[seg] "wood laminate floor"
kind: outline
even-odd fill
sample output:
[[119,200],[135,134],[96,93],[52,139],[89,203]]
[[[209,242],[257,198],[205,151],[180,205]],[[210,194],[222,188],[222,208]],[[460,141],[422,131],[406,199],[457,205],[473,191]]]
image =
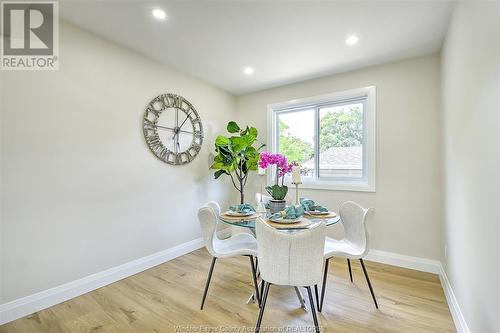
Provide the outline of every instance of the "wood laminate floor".
[[[208,297],[203,311],[198,310],[211,259],[205,250],[201,249],[125,279],[31,315],[0,326],[0,333],[60,332],[252,332],[258,313],[258,306],[254,304],[247,305],[246,301],[253,290],[248,257],[217,260]],[[380,310],[375,309],[358,260],[353,263],[354,284],[349,281],[346,261],[338,259],[330,262],[327,291],[323,313],[318,316],[324,332],[456,332],[455,328],[437,275],[365,261],[379,304]],[[263,332],[313,332],[311,314],[301,309],[293,289],[289,287],[271,286],[263,322]]]

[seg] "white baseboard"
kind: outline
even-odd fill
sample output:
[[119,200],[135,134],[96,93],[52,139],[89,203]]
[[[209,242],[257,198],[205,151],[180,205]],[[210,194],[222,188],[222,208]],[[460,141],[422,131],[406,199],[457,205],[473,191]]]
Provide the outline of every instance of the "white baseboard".
[[6,303],[0,305],[0,325],[25,316],[68,300],[140,272],[193,251],[202,247],[204,243],[202,238],[198,238],[193,240],[159,252],[137,259],[115,267],[96,273],[74,281],[52,288]]
[[[201,248],[203,244],[202,237],[171,248],[129,262],[83,278],[31,295],[0,305],[0,325],[52,306],[117,281]],[[470,333],[452,289],[440,262],[436,260],[409,256],[377,250],[371,250],[365,259],[377,262],[432,273],[439,274],[452,316],[459,333]],[[219,237],[223,238],[231,234],[231,229],[227,228],[218,232]]]
[[470,333],[468,326],[462,313],[458,302],[455,296],[450,283],[440,261],[417,257],[402,255],[394,253],[377,250],[370,250],[366,258],[368,260],[401,267],[437,274],[438,274],[447,300],[448,306],[458,333]]
[[404,255],[399,254],[395,253],[382,251],[378,250],[370,250],[366,258],[368,260],[391,265],[406,268],[437,274],[439,274],[441,265],[440,261],[423,258]]
[[450,311],[456,327],[458,333],[470,333],[470,331],[463,315],[450,283],[448,279],[445,271],[442,265],[440,263],[440,270],[439,274],[441,282],[447,301]]

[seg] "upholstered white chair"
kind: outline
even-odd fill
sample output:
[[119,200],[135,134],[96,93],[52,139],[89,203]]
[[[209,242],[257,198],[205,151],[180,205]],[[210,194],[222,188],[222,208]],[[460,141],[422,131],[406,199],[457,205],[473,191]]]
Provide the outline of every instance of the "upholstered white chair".
[[258,246],[258,255],[260,274],[263,281],[263,291],[261,297],[261,306],[256,326],[255,332],[259,332],[266,303],[271,284],[281,285],[306,287],[308,293],[311,311],[313,318],[316,332],[319,332],[319,326],[316,314],[314,302],[311,290],[311,286],[321,283],[325,237],[325,224],[321,222],[309,229],[305,230],[290,232],[280,231],[270,226],[260,218],[256,222],[256,230]]
[[352,275],[350,261],[352,259],[359,259],[370,291],[376,308],[378,309],[378,305],[363,259],[369,251],[369,233],[366,224],[367,215],[372,209],[365,209],[357,203],[351,201],[347,201],[341,205],[339,211],[340,217],[344,227],[345,235],[342,240],[337,240],[326,236],[324,252],[325,265],[321,293],[321,299],[319,302],[317,290],[315,286],[316,297],[318,304],[318,311],[322,311],[326,286],[329,260],[333,257],[340,257],[347,258],[351,282],[352,282]]
[[253,257],[257,257],[257,242],[254,236],[246,233],[241,233],[222,240],[217,237],[216,231],[220,213],[220,207],[217,202],[211,201],[202,206],[198,211],[198,219],[201,226],[205,247],[212,256],[212,261],[202,299],[201,310],[203,309],[210,283],[215,264],[217,258],[225,258],[239,256],[248,256],[250,260],[253,282],[254,283],[256,299],[260,304],[260,300],[256,275],[256,269]]

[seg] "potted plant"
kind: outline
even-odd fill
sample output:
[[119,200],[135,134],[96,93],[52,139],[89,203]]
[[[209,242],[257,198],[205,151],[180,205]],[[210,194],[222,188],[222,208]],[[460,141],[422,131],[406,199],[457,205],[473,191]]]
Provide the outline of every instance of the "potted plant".
[[214,174],[215,180],[224,174],[230,176],[233,186],[237,189],[240,194],[240,203],[244,205],[244,188],[248,179],[249,172],[258,170],[257,164],[259,159],[259,155],[258,151],[266,145],[262,144],[257,149],[253,146],[257,141],[258,132],[256,128],[246,126],[243,130],[235,121],[230,121],[227,125],[227,131],[232,134],[237,134],[229,137],[221,135],[217,136],[215,143],[215,149],[217,154],[214,158],[214,161],[210,168],[216,170]]
[[[276,168],[275,184],[272,186],[267,186],[266,191],[271,195],[272,199],[269,203],[269,207],[272,214],[283,210],[286,208],[286,202],[285,198],[288,191],[288,187],[284,183],[284,179],[286,174],[291,172],[293,164],[289,164],[286,157],[278,153],[262,152],[259,157],[259,168],[265,169],[275,164]],[[281,186],[280,183],[280,177],[281,179]]]

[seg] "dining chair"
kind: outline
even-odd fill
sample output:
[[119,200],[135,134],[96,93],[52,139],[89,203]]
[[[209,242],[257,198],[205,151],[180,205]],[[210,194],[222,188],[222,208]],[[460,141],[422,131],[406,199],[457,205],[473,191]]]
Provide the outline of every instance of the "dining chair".
[[261,219],[256,220],[256,231],[258,247],[258,255],[260,274],[262,281],[263,292],[261,294],[261,305],[256,325],[255,332],[259,332],[269,291],[271,285],[281,285],[299,287],[305,287],[308,293],[311,311],[315,327],[315,332],[320,332],[319,326],[312,294],[311,290],[311,286],[319,284],[321,282],[326,228],[323,222],[318,223],[310,229],[290,232],[280,231],[270,226]]
[[253,235],[245,233],[239,233],[228,238],[224,239],[219,239],[216,233],[220,212],[220,207],[218,203],[214,201],[210,201],[201,207],[198,211],[198,219],[201,226],[205,247],[212,257],[212,260],[207,279],[203,295],[200,309],[203,310],[215,264],[218,258],[226,258],[240,256],[248,256],[250,260],[252,276],[255,289],[255,295],[258,303],[260,304],[260,299],[256,274],[256,265],[253,258],[257,256],[257,241]]
[[339,211],[340,217],[345,230],[345,235],[343,239],[337,240],[326,236],[324,252],[325,265],[321,293],[321,300],[318,299],[318,291],[316,286],[315,288],[316,300],[318,304],[318,312],[322,311],[326,288],[329,260],[334,257],[342,257],[347,259],[351,281],[352,283],[352,274],[350,262],[351,259],[359,259],[362,268],[370,291],[376,308],[378,309],[378,305],[363,259],[367,254],[369,250],[369,233],[366,225],[366,221],[368,214],[372,209],[366,209],[356,203],[351,201],[347,201],[340,206]]

